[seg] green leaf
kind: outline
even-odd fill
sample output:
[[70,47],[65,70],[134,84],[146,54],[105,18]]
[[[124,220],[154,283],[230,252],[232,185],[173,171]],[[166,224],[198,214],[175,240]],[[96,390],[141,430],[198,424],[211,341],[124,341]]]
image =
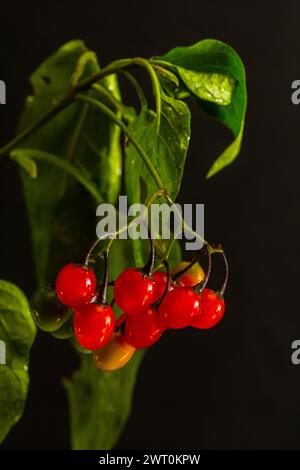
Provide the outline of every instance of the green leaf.
[[[162,105],[160,130],[157,136],[155,112],[143,107],[141,114],[130,124],[129,128],[131,132],[144,149],[160,176],[164,185],[173,199],[177,196],[180,187],[190,136],[190,113],[186,104],[182,101],[169,97],[163,96]],[[140,203],[144,203],[158,190],[157,186],[148,169],[132,144],[128,142],[126,147],[125,162],[125,185],[129,204]],[[136,264],[142,265],[145,261],[141,240],[136,240],[134,244]]]
[[111,449],[118,439],[130,412],[132,391],[135,382],[137,370],[144,352],[140,351],[134,355],[130,362],[122,369],[112,372],[103,372],[97,369],[94,364],[90,355],[81,355],[81,369],[75,373],[72,382],[64,382],[68,393],[71,413],[71,425],[72,445],[73,449],[80,450],[92,449],[97,450],[102,450]]
[[29,356],[29,352],[35,337],[36,330],[25,295],[14,285],[4,280],[0,280],[0,340],[5,342],[6,364],[0,364],[0,443],[4,439],[13,425],[15,425],[22,415],[26,398],[29,381],[28,368]]
[[236,52],[228,45],[220,41],[210,39],[201,41],[189,47],[178,47],[171,50],[159,58],[158,62],[165,67],[170,67],[173,72],[177,72],[185,87],[197,100],[200,108],[223,123],[233,132],[234,140],[217,159],[209,170],[207,177],[212,176],[234,161],[240,150],[243,134],[247,101],[245,71],[242,61]]
[[[156,134],[156,117],[154,113],[145,107],[139,116],[130,124],[129,128],[136,139],[142,146],[150,158],[171,196],[175,199],[179,190],[189,143],[190,133],[190,113],[188,108],[184,102],[170,98],[165,97],[162,102],[162,114],[159,135]],[[145,203],[149,197],[153,195],[158,188],[148,169],[131,143],[129,141],[126,147],[125,170],[125,178],[126,190],[130,204],[140,202]]]
[[[88,106],[77,102],[72,104],[22,144],[22,149],[15,149],[12,155],[16,156],[24,162],[25,148],[33,150],[36,158],[40,155],[38,165],[38,177],[34,181],[22,170],[22,179],[31,228],[34,255],[36,262],[37,277],[39,284],[45,284],[53,275],[63,261],[75,257],[81,256],[87,245],[94,236],[96,223],[95,212],[99,199],[86,194],[86,190],[70,171],[66,173],[66,168],[73,168],[94,186],[104,201],[114,202],[118,194],[121,182],[121,152],[119,140],[120,130],[101,113],[96,113]],[[21,119],[19,130],[28,127],[68,93],[71,86],[81,78],[85,78],[99,70],[94,53],[89,52],[82,41],[71,41],[63,46],[43,63],[31,76],[33,95],[28,98]],[[116,77],[112,75],[100,82],[116,96],[120,98]],[[44,156],[54,156],[54,158],[41,158],[42,152]],[[25,157],[29,157],[29,150]]]

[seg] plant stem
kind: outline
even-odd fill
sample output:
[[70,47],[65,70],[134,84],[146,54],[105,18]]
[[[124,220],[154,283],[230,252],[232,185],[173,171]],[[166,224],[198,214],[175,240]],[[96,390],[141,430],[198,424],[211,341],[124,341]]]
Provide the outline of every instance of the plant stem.
[[43,126],[60,112],[66,108],[67,106],[71,104],[73,97],[73,93],[64,98],[54,106],[42,116],[31,126],[27,128],[21,132],[13,139],[1,148],[0,149],[0,157],[4,156],[7,154],[21,142],[23,141]]
[[140,155],[156,183],[159,189],[164,189],[164,185],[160,177],[150,159],[142,147],[128,128],[107,106],[91,97],[85,95],[79,94],[76,99],[89,103],[100,110],[110,118],[116,124],[117,124],[127,137]]
[[139,57],[135,58],[127,59],[122,59],[114,62],[110,64],[99,72],[76,84],[73,90],[77,93],[88,89],[96,82],[102,78],[113,73],[120,71],[120,70],[131,66],[136,65],[140,66],[146,69],[151,79],[153,92],[155,99],[156,104],[157,122],[157,133],[159,130],[160,125],[161,105],[161,93],[159,80],[151,64],[145,59]]
[[[164,193],[166,199],[171,206],[175,203],[165,189],[161,179],[150,159],[142,147],[127,127],[108,107],[91,97],[79,93],[88,90],[98,81],[111,74],[122,71],[125,68],[135,65],[141,66],[147,70],[151,78],[153,91],[156,103],[157,121],[157,131],[159,131],[161,110],[161,93],[159,80],[151,64],[170,65],[158,60],[151,60],[150,62],[145,59],[139,58],[123,59],[115,61],[110,64],[91,76],[76,83],[71,91],[54,106],[38,119],[34,124],[23,131],[0,149],[0,157],[6,155],[21,142],[27,138],[43,126],[72,103],[75,99],[79,99],[93,105],[103,112],[113,121],[118,125],[136,149],[140,155],[160,190]],[[77,180],[81,182],[99,203],[101,197],[94,185],[82,178],[74,167],[62,163],[62,159],[52,156],[49,159],[49,155],[44,159],[62,168],[74,176]],[[208,243],[188,226],[180,214],[183,225],[188,231],[196,236],[202,243],[206,244]],[[41,158],[41,153],[46,157],[46,152],[38,152],[40,155],[35,154],[35,158]]]
[[135,89],[137,93],[140,103],[141,109],[145,107],[147,107],[147,101],[145,96],[141,87],[133,75],[129,72],[124,70],[125,71],[120,71],[121,74],[125,76]]
[[185,222],[171,197],[168,193],[164,186],[163,182],[160,177],[150,159],[146,153],[143,148],[135,138],[126,125],[106,106],[93,98],[85,95],[79,94],[76,99],[89,103],[97,108],[103,112],[114,122],[118,125],[131,142],[138,152],[156,183],[158,187],[159,195],[163,193],[166,199],[169,204],[174,206],[177,213],[181,221],[183,226],[188,232],[193,234],[197,238],[204,244],[210,246],[206,241]]
[[76,94],[90,89],[93,84],[105,77],[130,66],[137,65],[146,68],[151,78],[153,91],[155,96],[158,128],[159,128],[161,108],[160,84],[152,65],[147,60],[140,58],[133,58],[131,59],[124,59],[113,62],[98,72],[85,79],[78,82],[74,86],[64,98],[51,108],[33,124],[21,132],[13,139],[1,148],[0,149],[0,157],[1,157],[7,154],[16,146],[42,127],[51,119],[62,111],[74,101]]
[[128,122],[132,121],[132,117],[128,111],[127,107],[123,105],[121,101],[114,97],[112,93],[103,86],[97,83],[96,83],[92,86],[93,90],[94,90],[101,94],[117,111],[119,111],[123,118]]
[[166,191],[165,197],[169,204],[170,205],[174,206],[174,208],[184,228],[190,233],[194,235],[195,235],[196,238],[205,245],[209,245],[208,246],[211,250],[211,247],[207,241],[196,232],[186,223],[177,207],[175,203],[167,192]]

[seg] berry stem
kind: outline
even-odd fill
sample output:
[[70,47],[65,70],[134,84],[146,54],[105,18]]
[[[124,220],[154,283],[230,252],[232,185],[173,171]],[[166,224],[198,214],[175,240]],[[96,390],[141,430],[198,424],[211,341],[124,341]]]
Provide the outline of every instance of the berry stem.
[[159,301],[160,304],[165,297],[169,291],[170,287],[171,278],[170,273],[169,264],[167,259],[166,258],[163,262],[167,275],[167,280],[166,287],[162,296],[160,300]]
[[88,266],[91,255],[95,248],[98,244],[103,238],[97,238],[92,244],[89,249],[85,256],[84,257],[82,265],[87,268]]
[[228,278],[229,274],[229,270],[227,258],[223,250],[222,252],[222,256],[224,261],[225,267],[225,277],[222,288],[221,288],[219,292],[221,296],[223,296],[227,286]]
[[206,286],[210,276],[211,272],[211,252],[207,245],[205,245],[206,251],[208,258],[208,265],[206,275],[204,279],[200,283],[196,284],[193,288],[193,290],[201,294],[204,289]]
[[142,271],[146,274],[150,276],[152,273],[154,267],[155,255],[155,251],[150,229],[148,228],[148,236],[150,248],[150,253],[148,261],[142,269]]
[[109,272],[109,260],[108,253],[106,250],[103,252],[104,264],[104,269],[103,280],[101,290],[101,296],[100,301],[101,305],[105,306],[106,304],[107,291]]
[[170,287],[171,278],[170,273],[169,264],[167,259],[164,259],[162,263],[164,265],[166,273],[167,273],[167,280],[165,289],[162,296],[152,305],[156,308],[158,308],[161,303],[166,296],[169,291]]

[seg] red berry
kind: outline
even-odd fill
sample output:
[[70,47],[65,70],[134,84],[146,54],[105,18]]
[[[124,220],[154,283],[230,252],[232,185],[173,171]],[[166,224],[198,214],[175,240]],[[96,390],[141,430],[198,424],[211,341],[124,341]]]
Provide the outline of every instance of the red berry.
[[[152,274],[152,275],[155,285],[155,290],[153,298],[152,303],[154,303],[160,299],[163,295],[166,289],[167,282],[168,276],[166,272],[156,272]],[[170,283],[169,291],[171,291],[174,287],[172,283]]]
[[192,288],[188,287],[176,287],[170,292],[169,292],[163,300],[159,308],[162,323],[165,328],[183,328],[190,325],[194,318],[198,316],[200,312],[200,297],[198,293],[194,292]]
[[124,340],[136,348],[146,348],[150,346],[156,342],[161,336],[163,332],[163,329],[161,325],[159,315],[157,309],[150,307],[137,315],[132,315],[127,318],[125,327],[125,331]]
[[205,329],[210,328],[216,325],[222,318],[224,314],[225,308],[225,303],[223,297],[218,293],[210,289],[204,289],[201,296],[201,314],[190,325],[196,328]]
[[93,269],[73,263],[69,263],[60,270],[56,279],[56,293],[62,303],[71,307],[75,308],[92,300],[96,293],[96,279]]
[[154,291],[154,281],[142,272],[133,268],[129,268],[122,272],[116,280],[114,288],[114,299],[118,307],[129,315],[139,313],[153,303]]
[[95,304],[91,303],[83,306],[74,312],[74,329],[78,343],[84,348],[90,350],[96,350],[105,345],[109,340],[113,334],[115,323],[115,318],[112,309],[109,305],[105,306],[100,304]]

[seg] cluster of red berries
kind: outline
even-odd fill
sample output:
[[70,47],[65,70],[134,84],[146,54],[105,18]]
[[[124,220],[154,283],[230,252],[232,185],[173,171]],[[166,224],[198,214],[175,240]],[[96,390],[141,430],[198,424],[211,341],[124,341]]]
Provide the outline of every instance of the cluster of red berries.
[[54,336],[62,338],[74,333],[80,347],[93,352],[93,358],[96,366],[103,370],[114,370],[123,366],[129,361],[136,349],[147,348],[155,343],[167,329],[177,329],[189,326],[202,329],[210,328],[217,324],[224,315],[225,305],[223,297],[228,277],[228,268],[226,256],[222,253],[226,268],[226,275],[222,289],[217,292],[205,287],[211,271],[211,253],[209,248],[205,246],[208,257],[208,267],[206,275],[198,262],[199,252],[190,263],[182,261],[170,274],[167,261],[165,264],[165,271],[153,272],[154,256],[153,244],[150,240],[151,250],[149,261],[144,268],[128,268],[121,273],[114,283],[114,303],[124,312],[116,321],[112,306],[106,302],[106,294],[108,283],[108,253],[104,252],[105,265],[103,282],[98,290],[96,277],[92,268],[88,266],[88,256],[83,264],[68,263],[60,271],[56,279],[55,289],[47,288],[40,289],[34,294],[31,304],[33,317],[40,328],[52,332]]

